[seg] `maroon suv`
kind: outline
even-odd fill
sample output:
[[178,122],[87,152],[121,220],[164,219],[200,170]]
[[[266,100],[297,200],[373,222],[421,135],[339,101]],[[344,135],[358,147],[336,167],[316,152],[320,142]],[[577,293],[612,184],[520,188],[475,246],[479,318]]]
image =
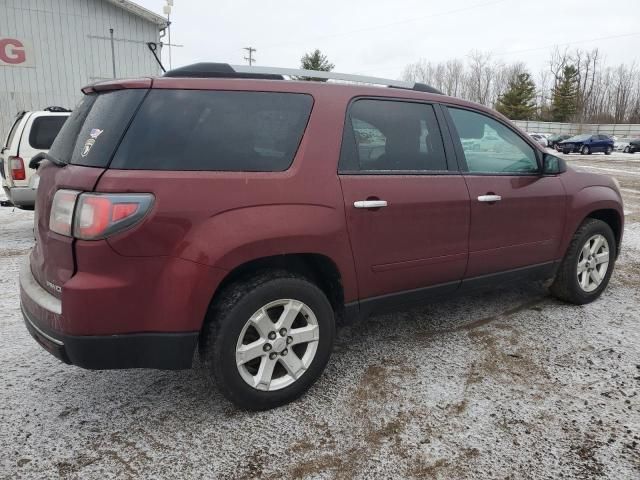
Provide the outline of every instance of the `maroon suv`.
[[40,165],[35,227],[36,244],[20,276],[22,310],[30,333],[47,350],[65,362],[90,369],[143,368],[189,369],[197,348],[224,395],[241,407],[260,410],[288,402],[304,393],[321,375],[332,350],[336,320],[407,307],[441,295],[507,283],[519,278],[553,279],[552,294],[575,305],[594,301],[607,286],[619,251],[623,228],[622,200],[616,183],[608,177],[571,169],[492,109],[440,94],[425,85],[360,86],[318,81],[290,81],[268,69],[244,71],[221,64],[202,64],[172,71],[162,78],[115,81],[91,85]]

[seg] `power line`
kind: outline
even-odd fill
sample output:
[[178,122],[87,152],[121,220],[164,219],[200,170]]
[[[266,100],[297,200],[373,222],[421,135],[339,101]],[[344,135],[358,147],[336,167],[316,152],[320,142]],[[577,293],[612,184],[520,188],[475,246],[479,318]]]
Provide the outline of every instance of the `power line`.
[[[550,44],[545,46],[519,50],[515,51],[499,52],[495,53],[493,52],[488,52],[492,55],[507,55],[548,49],[556,47],[565,46],[596,41],[620,38],[632,36],[640,35],[640,32],[630,32],[630,33],[586,39],[563,43]],[[360,70],[356,73],[363,74],[381,71],[386,71],[405,67],[407,64],[402,65],[396,64],[396,65],[387,67],[364,70]]]
[[253,58],[253,52],[256,52],[256,49],[252,47],[243,47],[244,50],[248,51],[248,57],[244,57],[244,59],[248,61],[249,66],[253,66],[252,65],[255,60],[255,58]]
[[580,40],[557,44],[552,44],[541,47],[537,47],[528,49],[519,50],[494,53],[493,55],[507,55],[542,50],[562,46],[567,46],[575,44],[592,42],[593,41],[605,40],[640,35],[640,32],[634,32],[630,33],[609,36]]
[[[412,18],[385,24],[374,25],[357,29],[337,33],[318,36],[304,39],[306,41],[312,41],[345,36],[363,32],[400,25],[417,22],[427,19],[459,13],[474,9],[488,6],[507,1],[505,0],[493,0],[491,1],[477,4],[447,11],[439,12],[420,17],[416,17]],[[286,42],[284,43],[274,44],[263,47],[273,49],[295,44],[293,42]],[[300,45],[299,41],[294,45]]]

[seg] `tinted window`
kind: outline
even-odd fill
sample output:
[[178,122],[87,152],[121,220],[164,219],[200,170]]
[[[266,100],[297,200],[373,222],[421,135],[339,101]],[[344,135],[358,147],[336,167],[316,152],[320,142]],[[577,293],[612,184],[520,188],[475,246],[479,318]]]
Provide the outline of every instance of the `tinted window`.
[[59,132],[67,118],[67,116],[58,115],[56,116],[46,116],[38,117],[33,121],[29,137],[29,143],[33,149],[49,150],[56,136]]
[[65,123],[50,149],[49,154],[62,161],[85,166],[106,167],[135,111],[144,97],[146,90],[138,89],[130,89],[97,94],[85,95]]
[[313,102],[311,96],[290,93],[177,90],[155,90],[150,93],[135,118],[113,160],[112,168],[130,169],[235,171],[284,171],[291,165],[306,126]]
[[432,106],[418,103],[368,99],[355,101],[350,107],[344,131],[340,165],[340,170],[344,172],[355,171],[440,171],[447,170],[442,138]]
[[452,108],[448,108],[461,141],[469,173],[534,173],[539,169],[534,149],[512,130],[493,119],[484,115],[467,110]]

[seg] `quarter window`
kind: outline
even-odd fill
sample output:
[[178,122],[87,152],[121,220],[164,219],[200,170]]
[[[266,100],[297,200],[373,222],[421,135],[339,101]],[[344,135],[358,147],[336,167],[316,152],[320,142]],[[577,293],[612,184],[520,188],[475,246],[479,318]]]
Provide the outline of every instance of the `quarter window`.
[[195,171],[241,171],[262,172],[287,170],[291,165],[305,130],[314,99],[305,94],[269,92],[175,90],[151,90],[141,106],[114,157],[110,168],[123,169],[178,170]]
[[363,99],[355,102],[351,105],[345,125],[340,163],[341,172],[392,172],[403,171],[446,171],[447,166],[442,139],[433,107],[425,104],[396,101]]
[[38,117],[33,121],[29,137],[29,143],[32,148],[42,150],[49,150],[55,138],[61,129],[67,118],[67,115],[56,115],[54,116],[42,116]]
[[466,162],[468,171],[474,173],[521,174],[537,173],[539,169],[534,149],[512,130],[492,118],[472,111],[454,108],[448,108],[460,139]]

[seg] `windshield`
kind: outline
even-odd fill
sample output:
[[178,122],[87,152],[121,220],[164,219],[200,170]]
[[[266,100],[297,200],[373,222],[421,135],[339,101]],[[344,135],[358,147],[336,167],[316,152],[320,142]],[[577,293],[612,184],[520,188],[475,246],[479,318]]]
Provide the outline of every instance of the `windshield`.
[[583,141],[588,139],[592,136],[591,135],[583,134],[581,135],[577,135],[569,138],[568,141]]

